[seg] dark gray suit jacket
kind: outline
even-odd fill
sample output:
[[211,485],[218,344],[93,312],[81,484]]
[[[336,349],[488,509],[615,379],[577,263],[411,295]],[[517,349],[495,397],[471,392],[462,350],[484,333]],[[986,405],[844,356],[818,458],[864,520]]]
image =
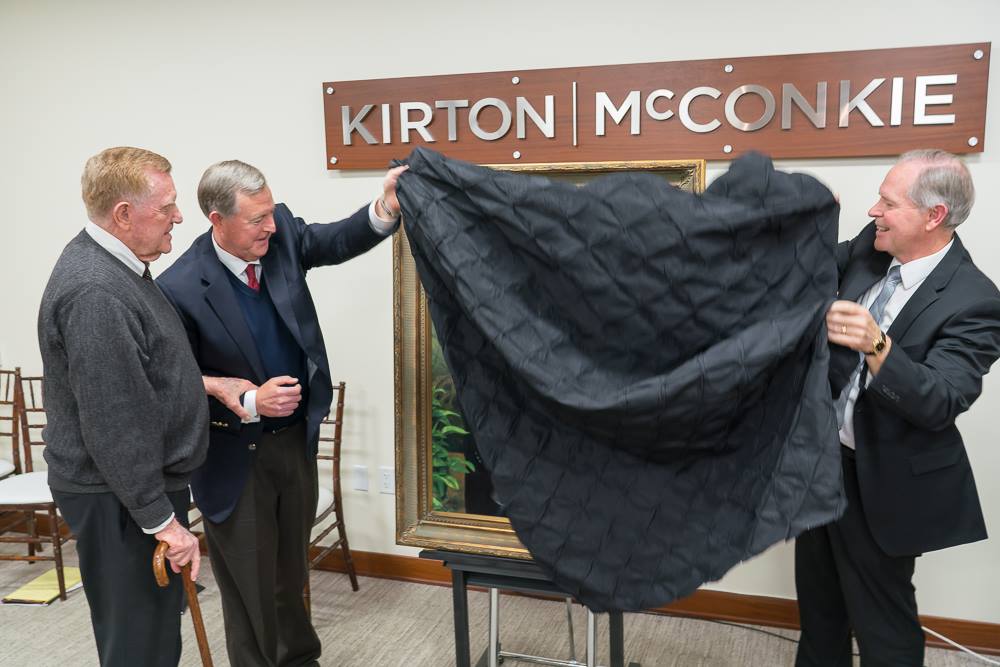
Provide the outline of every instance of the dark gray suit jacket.
[[[912,296],[886,332],[893,344],[879,373],[859,395],[854,407],[857,469],[865,516],[876,542],[888,555],[905,557],[987,538],[987,534],[971,466],[955,420],[981,395],[983,377],[1000,354],[1000,291],[975,265],[956,234],[952,248]],[[856,302],[873,284],[883,278],[893,257],[874,249],[874,224],[870,224],[854,239],[838,246],[839,298]],[[835,396],[845,386],[858,358],[856,351],[831,344],[830,377]]]

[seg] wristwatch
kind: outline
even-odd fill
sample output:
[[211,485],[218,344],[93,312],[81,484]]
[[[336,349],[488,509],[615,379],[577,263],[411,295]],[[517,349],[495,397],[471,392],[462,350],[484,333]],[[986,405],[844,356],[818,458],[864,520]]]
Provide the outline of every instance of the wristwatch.
[[878,355],[885,349],[886,343],[886,337],[884,332],[880,331],[878,337],[873,339],[871,351],[865,353],[867,355]]

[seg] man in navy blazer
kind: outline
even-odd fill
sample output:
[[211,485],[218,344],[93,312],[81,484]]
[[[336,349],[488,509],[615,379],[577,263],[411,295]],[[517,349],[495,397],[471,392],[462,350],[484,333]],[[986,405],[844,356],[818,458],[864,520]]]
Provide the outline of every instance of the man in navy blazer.
[[944,151],[926,150],[904,154],[882,182],[877,203],[868,212],[874,219],[856,238],[839,246],[840,298],[831,305],[826,320],[831,348],[830,379],[838,407],[847,511],[839,521],[807,531],[796,540],[796,577],[802,632],[796,665],[851,666],[851,634],[856,638],[864,665],[923,665],[924,643],[912,579],[917,555],[987,538],[972,469],[955,419],[981,395],[983,377],[1000,354],[1000,294],[993,282],[976,267],[954,230],[967,218],[975,198],[971,176],[962,161]]
[[211,563],[221,593],[230,663],[242,666],[315,665],[320,654],[320,642],[305,611],[302,594],[308,572],[308,542],[316,508],[318,483],[315,457],[321,420],[328,414],[332,398],[332,377],[317,314],[306,280],[308,269],[339,263],[368,251],[398,227],[399,205],[395,195],[396,179],[405,166],[388,171],[382,196],[341,222],[307,225],[283,204],[275,204],[262,172],[236,160],[217,163],[206,170],[198,187],[199,204],[212,225],[157,281],[179,313],[202,373],[210,405],[210,444],[207,459],[191,480],[195,501],[204,516]]

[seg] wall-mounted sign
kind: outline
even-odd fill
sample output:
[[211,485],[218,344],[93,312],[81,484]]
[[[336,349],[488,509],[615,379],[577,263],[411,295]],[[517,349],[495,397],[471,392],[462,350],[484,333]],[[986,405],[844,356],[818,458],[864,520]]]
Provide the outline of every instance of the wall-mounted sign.
[[957,153],[982,152],[984,143],[990,43],[791,55],[335,82],[323,83],[328,169],[379,169],[423,144],[456,158],[480,163],[553,162],[699,158],[725,159],[753,148],[779,158],[893,155],[915,148],[936,147]]

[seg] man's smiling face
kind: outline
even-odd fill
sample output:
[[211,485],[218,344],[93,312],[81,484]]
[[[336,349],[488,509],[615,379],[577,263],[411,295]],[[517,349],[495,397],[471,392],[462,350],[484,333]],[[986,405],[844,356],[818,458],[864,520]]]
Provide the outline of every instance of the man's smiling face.
[[879,190],[879,199],[869,211],[869,215],[873,218],[876,226],[875,248],[891,255],[903,263],[930,254],[927,250],[935,243],[930,233],[936,226],[929,224],[933,218],[932,210],[917,206],[909,197],[910,188],[923,168],[927,166],[924,162],[914,160],[897,164],[889,171]]

